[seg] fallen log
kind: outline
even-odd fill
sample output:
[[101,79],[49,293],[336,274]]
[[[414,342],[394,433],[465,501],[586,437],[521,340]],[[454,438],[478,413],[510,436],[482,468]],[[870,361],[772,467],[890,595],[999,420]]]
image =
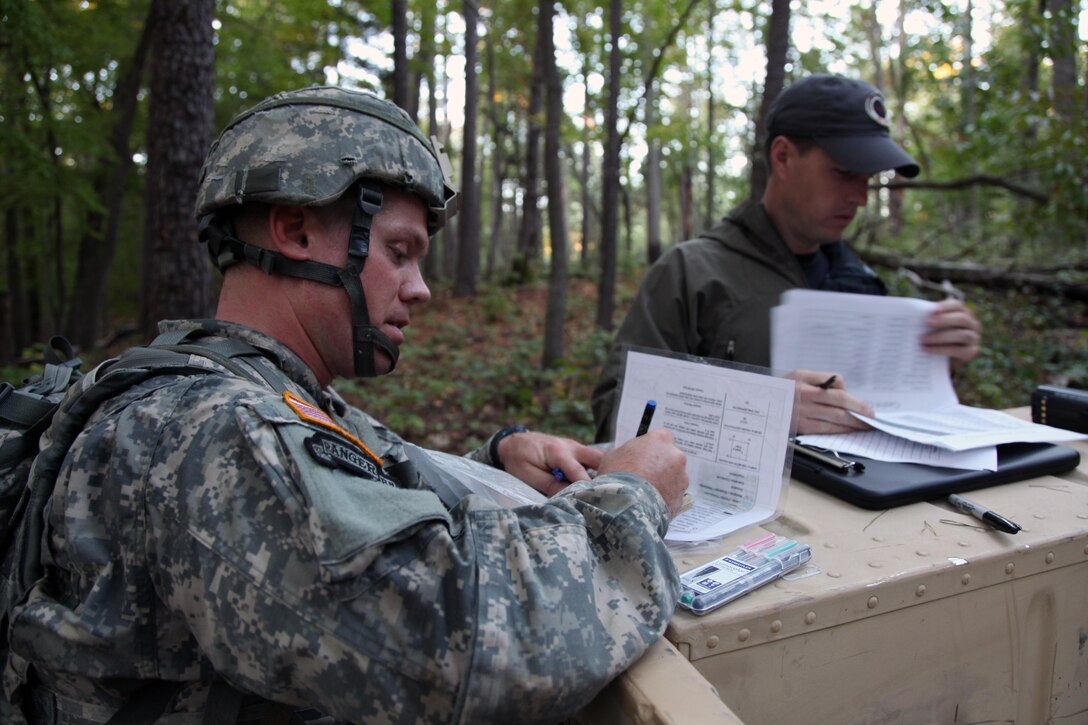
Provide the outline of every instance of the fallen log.
[[894,269],[907,269],[924,278],[938,283],[945,280],[954,284],[969,284],[1001,289],[1014,288],[1027,288],[1040,292],[1062,296],[1072,300],[1088,301],[1088,281],[1062,279],[1043,272],[1031,270],[1013,270],[967,262],[948,262],[912,259],[884,251],[868,249],[858,251],[859,256],[870,266]]

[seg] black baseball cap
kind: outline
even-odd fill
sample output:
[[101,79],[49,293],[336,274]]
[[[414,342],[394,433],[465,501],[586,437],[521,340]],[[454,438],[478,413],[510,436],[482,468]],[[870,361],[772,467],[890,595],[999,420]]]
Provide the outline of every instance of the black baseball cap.
[[851,171],[867,174],[893,169],[905,177],[916,177],[920,170],[919,164],[890,137],[888,114],[883,94],[877,88],[863,81],[851,80],[840,75],[814,74],[794,83],[781,92],[775,100],[768,115],[767,128],[769,141],[780,135],[811,139],[838,164]]

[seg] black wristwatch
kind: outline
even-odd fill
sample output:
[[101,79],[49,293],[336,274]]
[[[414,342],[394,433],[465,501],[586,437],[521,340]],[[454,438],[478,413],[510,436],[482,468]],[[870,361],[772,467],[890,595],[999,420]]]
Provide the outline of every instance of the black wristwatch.
[[501,440],[510,435],[530,431],[527,427],[520,425],[515,425],[502,428],[492,436],[489,446],[488,452],[493,466],[501,470],[505,469],[498,452],[498,445]]

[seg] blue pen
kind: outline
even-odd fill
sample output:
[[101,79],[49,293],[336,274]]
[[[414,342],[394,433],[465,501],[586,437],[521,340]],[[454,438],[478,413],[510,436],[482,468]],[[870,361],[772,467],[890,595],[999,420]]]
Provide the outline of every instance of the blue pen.
[[560,468],[557,467],[552,469],[552,474],[554,479],[558,482],[562,482],[567,480],[564,473]]
[[656,400],[648,400],[645,407],[641,420],[636,433],[636,437],[644,435],[647,433],[656,409]]

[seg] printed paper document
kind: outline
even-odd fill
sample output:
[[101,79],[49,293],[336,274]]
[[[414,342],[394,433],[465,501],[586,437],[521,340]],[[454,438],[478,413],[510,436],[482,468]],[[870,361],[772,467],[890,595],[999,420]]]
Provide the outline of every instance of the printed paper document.
[[920,444],[911,450],[894,445],[881,435],[835,437],[835,446],[824,436],[801,436],[802,442],[881,460],[908,461],[963,468],[996,468],[996,451],[981,450],[1008,442],[1060,442],[1088,437],[1078,433],[1022,421],[1002,412],[960,405],[952,384],[947,357],[926,353],[918,339],[927,329],[924,319],[937,304],[925,300],[796,289],[784,293],[780,305],[772,310],[772,367],[781,371],[801,369],[834,371],[841,376],[851,394],[872,406],[876,418],[858,417],[891,436]]
[[716,538],[748,526],[770,521],[777,515],[787,479],[785,465],[796,384],[791,380],[673,356],[663,352],[628,351],[616,419],[616,446],[634,437],[648,400],[657,404],[650,431],[665,427],[673,433],[678,447],[688,455],[687,470],[694,505],[673,520],[665,539],[676,541],[698,541]]

